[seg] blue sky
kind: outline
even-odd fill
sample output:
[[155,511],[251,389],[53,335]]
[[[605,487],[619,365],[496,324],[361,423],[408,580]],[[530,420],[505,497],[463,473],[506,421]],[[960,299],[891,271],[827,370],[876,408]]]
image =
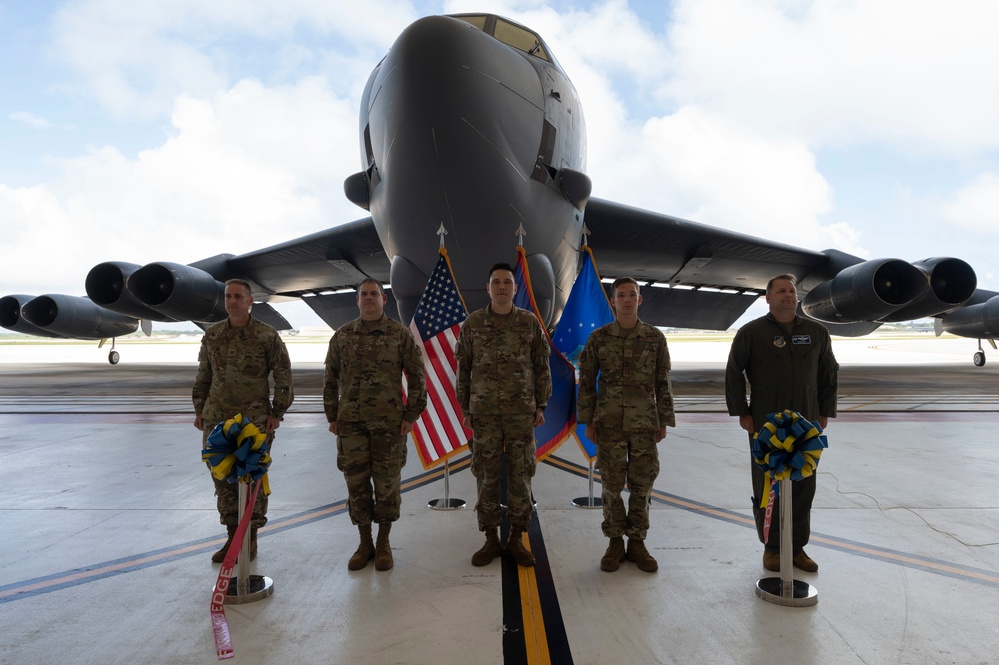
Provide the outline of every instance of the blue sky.
[[[999,49],[991,29],[999,23],[999,6],[992,2],[740,0],[557,2],[343,2],[339,0],[180,0],[152,3],[111,0],[0,2],[0,251],[0,294],[62,292],[81,296],[89,267],[104,260],[191,262],[214,254],[244,252],[366,216],[342,196],[342,181],[360,168],[357,128],[358,99],[368,74],[406,24],[425,14],[479,11],[500,13],[540,31],[579,90],[589,130],[589,171],[599,197],[813,249],[836,248],[868,258],[893,256],[912,261],[939,255],[959,256],[976,268],[980,287],[999,291],[999,78],[993,72]],[[298,326],[318,321],[301,305],[280,308]]]

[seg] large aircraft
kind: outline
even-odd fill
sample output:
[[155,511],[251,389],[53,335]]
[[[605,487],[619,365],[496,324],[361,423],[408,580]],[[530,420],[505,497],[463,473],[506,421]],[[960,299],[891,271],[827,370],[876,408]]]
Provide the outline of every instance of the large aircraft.
[[371,74],[363,93],[359,121],[362,170],[344,180],[345,195],[371,216],[240,256],[221,254],[192,264],[107,262],[93,267],[86,279],[87,298],[55,294],[32,298],[18,294],[0,299],[0,326],[31,334],[101,340],[132,332],[148,321],[191,320],[203,325],[225,318],[223,281],[238,276],[254,287],[254,315],[282,330],[291,327],[270,304],[300,297],[333,328],[357,316],[352,291],[366,276],[390,284],[395,316],[408,323],[437,260],[440,231],[445,232],[454,275],[470,310],[489,302],[484,287],[488,265],[515,257],[516,231],[522,227],[537,305],[549,326],[557,323],[578,268],[584,235],[605,278],[629,274],[652,287],[643,289],[643,319],[660,326],[726,330],[750,307],[775,272],[790,273],[798,277],[802,313],[825,323],[834,335],[865,335],[886,322],[936,317],[936,330],[979,339],[975,365],[985,365],[982,338],[994,344],[999,332],[999,293],[979,289],[973,268],[958,258],[938,257],[912,263],[894,258],[866,260],[835,250],[813,252],[595,198],[585,168],[585,123],[576,90],[541,36],[526,27],[490,13],[423,17],[406,28]]

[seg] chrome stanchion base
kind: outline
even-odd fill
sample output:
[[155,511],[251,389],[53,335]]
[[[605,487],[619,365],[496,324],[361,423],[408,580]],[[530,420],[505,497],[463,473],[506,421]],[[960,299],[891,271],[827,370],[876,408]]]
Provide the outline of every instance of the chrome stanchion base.
[[438,498],[428,502],[427,507],[436,510],[453,510],[465,508],[466,504],[464,500],[453,498]]
[[226,593],[225,604],[235,605],[236,604],[244,604],[261,600],[273,594],[274,588],[272,579],[268,577],[259,575],[249,575],[245,592],[240,592],[239,585],[235,580],[230,585]]
[[603,506],[601,497],[586,496],[588,497],[579,497],[572,500],[571,502],[573,506],[581,508],[598,508]]
[[785,594],[783,582],[780,577],[769,577],[758,580],[756,587],[756,595],[765,601],[784,606],[795,607],[813,606],[818,603],[817,589],[806,582],[799,580],[791,580],[790,593]]

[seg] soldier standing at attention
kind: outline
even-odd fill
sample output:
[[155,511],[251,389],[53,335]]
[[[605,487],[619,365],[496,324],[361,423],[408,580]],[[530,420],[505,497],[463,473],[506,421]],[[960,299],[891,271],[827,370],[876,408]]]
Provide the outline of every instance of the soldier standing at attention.
[[531,479],[536,468],[534,428],[544,423],[543,413],[552,390],[549,362],[549,343],[535,315],[512,305],[516,287],[513,267],[501,262],[490,269],[486,288],[490,298],[490,305],[471,314],[462,325],[456,349],[458,367],[456,391],[465,427],[474,430],[471,468],[477,484],[476,511],[479,529],[485,533],[485,545],[472,555],[472,565],[484,567],[503,552],[498,533],[501,520],[500,493],[500,474],[504,451],[508,472],[508,498],[510,529],[506,550],[520,566],[534,566],[534,555],[524,546],[522,536],[529,529],[532,511]]
[[[635,563],[641,571],[655,572],[659,565],[643,544],[650,524],[649,507],[652,489],[660,468],[656,444],[666,436],[666,426],[675,427],[674,405],[670,380],[671,363],[666,338],[658,328],[643,322],[638,317],[638,307],[642,301],[637,282],[629,277],[621,277],[612,284],[612,300],[616,320],[592,332],[581,355],[577,412],[577,421],[587,425],[586,435],[596,445],[602,478],[603,532],[611,541],[599,564],[603,571],[614,572],[625,558]],[[626,480],[630,493],[627,513],[621,494]],[[628,536],[627,551],[623,541],[624,534]]]
[[[343,472],[348,492],[348,510],[352,523],[359,527],[360,544],[347,563],[350,570],[361,570],[373,557],[376,570],[390,570],[394,564],[389,538],[391,523],[399,519],[401,503],[401,472],[407,457],[407,438],[427,402],[423,357],[411,331],[383,313],[388,299],[378,281],[368,278],[359,285],[356,299],[361,317],[340,327],[331,338],[325,363],[324,406],[330,432],[337,436],[337,466]],[[408,387],[405,405],[402,390],[402,372],[407,376]],[[378,522],[377,545],[372,540],[372,522]]]
[[[225,283],[225,306],[229,318],[210,327],[203,337],[199,354],[199,366],[192,392],[195,415],[194,426],[203,432],[203,446],[216,425],[240,414],[250,419],[267,437],[268,446],[272,445],[274,433],[294,399],[290,360],[284,343],[275,329],[250,315],[253,299],[249,282],[232,278]],[[211,557],[213,562],[222,562],[238,526],[239,486],[213,477],[221,523],[227,526],[228,537],[224,546]],[[255,560],[257,548],[257,529],[266,523],[268,499],[261,490],[257,496],[250,524],[250,558]],[[271,402],[269,378],[273,375],[274,396]]]
[[[749,433],[750,441],[766,422],[769,414],[786,410],[796,411],[806,419],[825,429],[829,418],[837,415],[838,363],[833,354],[829,331],[819,323],[796,315],[798,302],[795,276],[784,274],[772,278],[767,285],[766,296],[769,313],[744,325],[734,337],[726,368],[726,402],[729,415],[738,416],[740,427]],[[810,538],[810,511],[816,489],[816,473],[793,483],[792,497],[792,565],[807,572],[816,572],[819,565],[805,553],[804,548]],[[764,542],[765,507],[761,508],[766,477],[759,465],[752,461],[753,509],[760,541]],[[780,571],[780,527],[770,529],[763,555],[763,565],[767,570]],[[780,515],[780,498],[775,498],[772,515]],[[748,405],[746,398],[747,379],[751,389]]]

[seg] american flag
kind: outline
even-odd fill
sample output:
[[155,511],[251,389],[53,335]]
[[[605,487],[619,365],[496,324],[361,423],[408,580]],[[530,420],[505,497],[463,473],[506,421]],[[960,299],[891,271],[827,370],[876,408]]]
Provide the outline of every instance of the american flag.
[[467,318],[467,312],[456,285],[445,248],[441,247],[439,259],[416,309],[410,328],[421,347],[425,361],[428,405],[415,424],[413,431],[416,448],[425,469],[430,469],[446,459],[462,451],[467,445],[472,432],[461,425],[462,417],[455,390],[456,368],[455,348],[461,323]]

